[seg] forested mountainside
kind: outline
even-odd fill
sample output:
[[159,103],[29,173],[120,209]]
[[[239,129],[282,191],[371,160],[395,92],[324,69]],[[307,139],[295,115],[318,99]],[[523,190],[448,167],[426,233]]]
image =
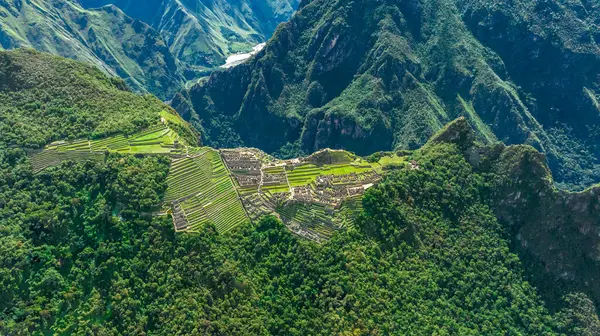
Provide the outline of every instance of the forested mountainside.
[[192,73],[206,73],[206,69],[217,67],[225,63],[227,56],[234,53],[250,51],[251,47],[270,38],[278,24],[288,20],[298,6],[300,0],[184,0],[78,0],[85,8],[98,7],[109,4],[114,4],[131,16],[148,23],[161,33],[174,56],[186,65],[187,77]]
[[[0,2],[0,49],[31,48],[82,61],[95,65],[108,74],[121,77],[133,89],[140,92],[149,92],[164,100],[168,100],[185,85],[186,81],[203,76],[224,63],[229,54],[250,50],[252,46],[269,38],[277,24],[288,19],[298,4],[293,0],[282,2],[276,1],[218,2],[210,1],[204,6],[203,2],[157,1],[114,1],[36,0],[28,1],[6,0]],[[102,6],[113,2],[120,7],[112,5]]]
[[211,75],[210,79],[178,95],[172,105],[201,132],[207,143],[218,146],[253,146],[282,155],[313,151],[323,147],[344,148],[363,154],[396,148],[417,148],[446,123],[459,116],[465,116],[475,127],[480,139],[489,143],[499,140],[509,144],[528,144],[545,153],[558,184],[563,187],[580,189],[600,181],[600,112],[599,95],[600,51],[598,47],[600,4],[590,1],[535,0],[531,1],[433,0],[400,1],[396,0],[374,1],[313,0],[302,2],[296,16],[278,29],[263,51],[246,64]]
[[176,60],[171,53],[168,46],[158,32],[143,22],[131,18],[115,7],[107,7],[85,10],[77,3],[65,0],[45,0],[21,1],[7,0],[0,3],[0,49],[12,49],[22,47],[31,48],[86,62],[99,68],[110,75],[122,77],[133,90],[144,92],[151,92],[164,99],[170,98],[186,82]]
[[277,218],[268,216],[220,235],[210,223],[196,233],[175,233],[171,218],[155,213],[165,194],[170,166],[167,156],[108,153],[103,161],[68,161],[34,175],[26,148],[56,140],[138,130],[158,122],[159,113],[169,109],[155,98],[138,96],[123,90],[123,81],[108,78],[90,66],[34,51],[0,52],[0,75],[10,80],[0,82],[0,118],[0,268],[0,333],[5,334],[142,334],[165,335],[212,334],[318,335],[351,334],[479,335],[484,334],[561,335],[597,335],[600,331],[598,316],[598,234],[600,203],[598,187],[576,194],[555,190],[544,156],[529,146],[479,145],[465,118],[450,123],[418,150],[403,153],[411,163],[388,169],[382,182],[367,190],[356,226],[339,231],[321,245],[292,234]]
[[[149,95],[141,96],[130,91],[121,79],[107,76],[98,69],[90,65],[35,51],[19,49],[14,51],[0,51],[0,129],[1,139],[0,150],[7,146],[29,149],[37,149],[53,141],[86,138],[92,139],[118,133],[127,135],[159,122],[161,111],[173,111],[154,96]],[[179,130],[191,144],[198,142],[196,133],[189,128]]]

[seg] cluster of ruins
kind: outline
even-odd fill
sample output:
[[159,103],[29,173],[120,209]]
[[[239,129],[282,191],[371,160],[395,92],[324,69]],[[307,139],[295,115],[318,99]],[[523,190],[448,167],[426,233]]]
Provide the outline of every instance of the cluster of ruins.
[[187,229],[188,225],[188,222],[182,207],[180,203],[176,201],[172,203],[172,215],[174,224],[176,231],[181,231]]
[[232,172],[238,171],[242,171],[248,174],[254,174],[259,175],[261,174],[262,162],[256,155],[253,151],[242,149],[238,149],[234,150],[222,150],[221,154],[225,161],[228,166]]
[[263,175],[262,181],[263,185],[274,185],[287,184],[287,176],[285,172],[275,173],[264,172]]
[[233,174],[236,179],[240,187],[251,187],[258,186],[260,183],[260,175],[251,175]]
[[292,196],[293,194],[293,199],[301,202],[305,202],[307,203],[313,201],[315,197],[316,196],[311,188],[307,186],[298,186],[293,188]]
[[[238,190],[238,195],[251,221],[256,221],[262,216],[272,214],[281,218],[289,229],[299,235],[317,242],[327,239],[328,232],[337,228],[336,210],[340,210],[344,201],[354,196],[362,195],[366,189],[379,181],[381,176],[373,170],[343,174],[317,175],[312,183],[304,185],[291,187],[290,192],[272,192],[273,188],[261,188],[270,186],[289,185],[287,171],[314,161],[331,164],[343,159],[349,160],[337,152],[331,151],[322,151],[309,158],[280,161],[250,147],[232,150],[226,149],[220,151],[221,155],[233,178],[243,190]],[[188,223],[180,204],[174,202],[172,207],[175,226],[178,231],[188,228]],[[295,209],[288,212],[284,209]]]

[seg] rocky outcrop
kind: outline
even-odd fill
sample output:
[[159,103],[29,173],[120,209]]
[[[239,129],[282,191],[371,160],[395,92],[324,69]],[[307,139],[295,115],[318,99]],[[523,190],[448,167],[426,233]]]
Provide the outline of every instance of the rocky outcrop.
[[555,305],[561,305],[562,296],[569,292],[583,292],[590,296],[598,307],[600,303],[600,223],[600,185],[575,193],[558,190],[554,185],[551,173],[547,163],[546,156],[530,146],[522,145],[506,146],[502,144],[484,146],[473,141],[474,133],[468,124],[464,119],[458,119],[448,125],[431,139],[430,146],[440,142],[456,144],[461,148],[467,160],[476,171],[483,172],[490,175],[490,183],[488,199],[498,219],[513,239],[513,249],[518,252],[531,278],[549,303]]

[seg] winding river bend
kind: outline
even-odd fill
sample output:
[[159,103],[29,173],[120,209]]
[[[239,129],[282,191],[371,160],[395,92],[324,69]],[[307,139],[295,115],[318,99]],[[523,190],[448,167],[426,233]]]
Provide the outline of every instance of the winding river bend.
[[254,46],[252,51],[248,53],[245,53],[235,54],[228,57],[225,64],[220,67],[223,68],[229,68],[240,64],[251,57],[259,52],[265,47],[266,43],[261,43],[255,46]]

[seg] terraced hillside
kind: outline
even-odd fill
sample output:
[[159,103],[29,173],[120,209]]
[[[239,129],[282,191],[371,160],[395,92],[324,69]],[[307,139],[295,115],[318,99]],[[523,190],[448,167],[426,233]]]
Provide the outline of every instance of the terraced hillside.
[[[378,162],[370,163],[346,151],[323,150],[305,158],[286,160],[278,160],[257,149],[242,148],[222,151],[224,159],[232,173],[248,215],[253,221],[266,214],[276,214],[290,230],[303,237],[317,241],[328,239],[335,231],[352,225],[355,215],[362,206],[352,206],[369,187],[380,180],[380,173],[385,167]],[[395,160],[400,164],[401,158],[390,156],[388,160]]]
[[167,118],[170,114],[166,112],[161,113],[163,122],[147,129],[127,137],[121,134],[105,138],[93,140],[83,139],[72,141],[58,141],[50,144],[40,153],[32,157],[33,172],[38,172],[49,167],[58,165],[65,160],[74,159],[74,160],[85,159],[103,160],[106,153],[113,152],[124,154],[163,154],[182,155],[187,148],[182,145],[186,142],[175,131],[168,126]]
[[198,152],[182,158],[173,159],[170,173],[167,179],[168,187],[164,200],[166,205],[172,207],[175,229],[179,231],[196,231],[211,222],[219,232],[224,233],[248,220],[231,178],[218,152],[210,148],[204,148]]
[[163,209],[172,215],[175,231],[199,232],[207,225],[213,224],[218,232],[225,233],[239,225],[255,221],[268,214],[273,214],[279,217],[290,230],[301,236],[319,242],[330,238],[335,231],[353,225],[356,215],[362,208],[361,197],[364,192],[380,180],[382,171],[393,165],[406,165],[405,158],[395,154],[383,156],[371,163],[346,151],[322,150],[308,157],[288,160],[278,160],[257,149],[245,148],[216,150],[209,147],[198,147],[188,146],[172,127],[178,123],[169,120],[173,115],[163,114],[162,123],[130,136],[118,135],[101,139],[52,143],[32,158],[34,171],[38,172],[48,167],[59,164],[66,160],[93,160],[102,161],[107,153],[155,155],[169,155],[171,159],[170,171],[166,179],[167,187],[163,200]]

